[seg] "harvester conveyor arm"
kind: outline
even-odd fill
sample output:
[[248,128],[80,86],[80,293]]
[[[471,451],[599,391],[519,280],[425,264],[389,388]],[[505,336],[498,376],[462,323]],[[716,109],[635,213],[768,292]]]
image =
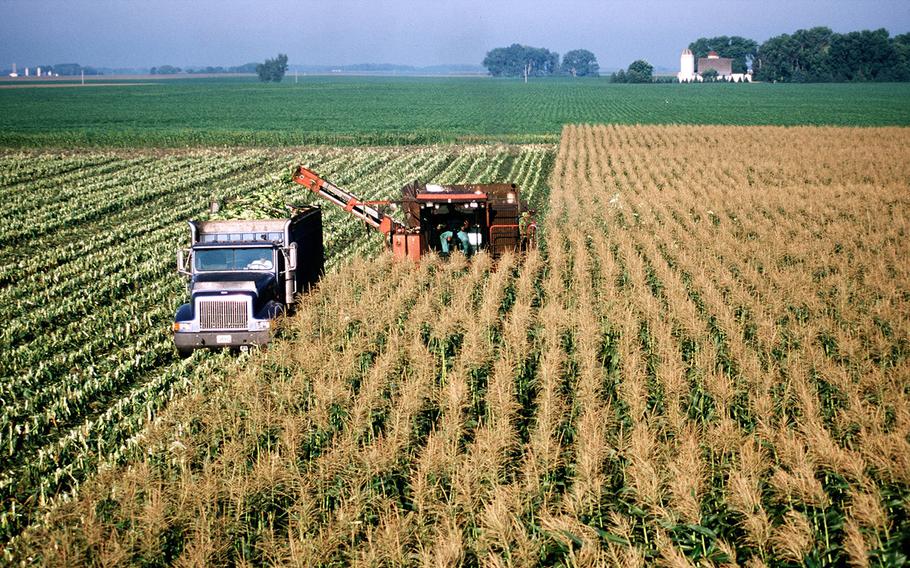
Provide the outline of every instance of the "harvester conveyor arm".
[[366,203],[362,202],[353,194],[321,178],[314,172],[300,165],[292,176],[294,181],[308,188],[316,194],[342,208],[363,221],[375,229],[387,235],[397,229],[404,229],[400,223]]

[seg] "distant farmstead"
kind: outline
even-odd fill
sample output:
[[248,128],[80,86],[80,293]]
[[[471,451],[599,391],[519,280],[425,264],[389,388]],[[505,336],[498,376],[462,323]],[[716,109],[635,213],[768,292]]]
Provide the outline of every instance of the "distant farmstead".
[[702,75],[711,70],[716,71],[719,77],[728,77],[732,75],[732,58],[722,58],[714,51],[710,51],[707,57],[698,59],[698,72]]
[[710,51],[706,57],[698,58],[697,69],[696,69],[694,55],[690,49],[684,49],[680,57],[680,70],[677,77],[680,82],[702,82],[706,73],[714,71],[718,80],[734,82],[751,82],[751,73],[732,73],[732,58],[722,58],[714,51]]

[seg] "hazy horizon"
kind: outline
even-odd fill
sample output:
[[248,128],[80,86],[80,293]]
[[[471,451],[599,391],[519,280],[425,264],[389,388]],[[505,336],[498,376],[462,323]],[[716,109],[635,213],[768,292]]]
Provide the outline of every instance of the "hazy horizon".
[[604,69],[624,67],[636,59],[645,59],[657,67],[676,67],[680,50],[699,37],[736,34],[761,42],[772,36],[814,26],[827,26],[838,32],[884,28],[894,35],[910,32],[910,1],[834,0],[829,2],[770,0],[763,2],[732,0],[717,3],[663,0],[646,2],[569,0],[554,8],[541,0],[491,2],[461,0],[440,5],[389,0],[382,1],[342,0],[329,4],[280,0],[259,3],[165,0],[153,3],[134,0],[0,0],[0,67],[51,64],[70,62],[106,68],[143,68],[168,64],[182,67],[231,66],[264,59],[280,52],[288,54],[291,65],[348,65],[362,63],[396,64],[418,66],[480,64],[487,50],[516,43],[548,48],[561,54],[579,48],[591,49]]

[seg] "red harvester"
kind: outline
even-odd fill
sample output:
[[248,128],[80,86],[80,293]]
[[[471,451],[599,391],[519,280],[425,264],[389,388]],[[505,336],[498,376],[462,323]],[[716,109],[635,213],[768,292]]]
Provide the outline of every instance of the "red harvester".
[[[467,235],[466,249],[471,253],[485,249],[495,258],[509,250],[522,250],[535,245],[536,225],[532,212],[520,198],[519,189],[515,184],[504,183],[492,184],[446,185],[424,184],[416,181],[402,187],[402,200],[362,201],[351,193],[325,180],[307,168],[299,166],[293,177],[294,181],[308,188],[316,194],[342,208],[386,236],[395,258],[417,260],[429,251],[443,251],[445,234]],[[388,206],[399,206],[404,214],[404,224],[380,210]]]

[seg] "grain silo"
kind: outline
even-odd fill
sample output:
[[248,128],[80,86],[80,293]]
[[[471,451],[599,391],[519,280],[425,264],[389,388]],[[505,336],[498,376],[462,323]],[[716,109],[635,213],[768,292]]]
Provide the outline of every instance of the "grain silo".
[[680,82],[691,82],[696,80],[695,69],[695,61],[693,53],[690,49],[684,49],[680,57],[680,70],[677,76]]

